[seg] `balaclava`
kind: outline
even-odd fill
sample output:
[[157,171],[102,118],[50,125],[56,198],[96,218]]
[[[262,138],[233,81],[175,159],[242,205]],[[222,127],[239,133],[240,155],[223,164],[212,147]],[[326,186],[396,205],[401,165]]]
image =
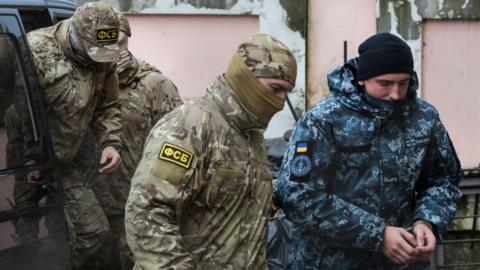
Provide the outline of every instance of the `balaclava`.
[[236,54],[234,54],[229,64],[225,77],[227,81],[237,96],[241,105],[257,119],[265,128],[274,114],[283,109],[284,101],[266,88],[257,78],[271,78],[284,80],[289,82],[294,86],[296,78],[296,61],[293,55],[285,45],[273,37],[268,35],[260,34],[252,37],[246,42],[241,44],[238,49]]

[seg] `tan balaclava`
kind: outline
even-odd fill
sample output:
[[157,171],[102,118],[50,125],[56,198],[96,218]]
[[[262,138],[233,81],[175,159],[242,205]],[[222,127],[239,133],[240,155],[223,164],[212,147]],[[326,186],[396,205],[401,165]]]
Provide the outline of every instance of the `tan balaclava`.
[[293,55],[285,45],[270,35],[259,34],[252,37],[246,42],[241,44],[238,49],[236,54],[234,54],[229,64],[225,77],[227,81],[235,93],[243,107],[250,112],[265,128],[274,114],[283,109],[284,101],[266,88],[257,78],[268,78],[279,79],[287,81],[294,85],[296,77],[296,61]]
[[120,59],[117,63],[117,67],[116,71],[119,78],[120,88],[130,84],[134,80],[139,68],[139,63],[130,51],[128,47],[129,39],[132,35],[130,25],[128,20],[124,14],[118,14],[120,35],[119,36]]

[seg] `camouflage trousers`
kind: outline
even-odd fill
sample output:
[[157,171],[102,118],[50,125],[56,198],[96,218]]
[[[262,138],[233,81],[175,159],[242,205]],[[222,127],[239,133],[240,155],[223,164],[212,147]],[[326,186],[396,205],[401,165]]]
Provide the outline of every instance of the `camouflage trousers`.
[[[40,236],[40,223],[43,216],[45,218],[44,223],[46,229],[48,230],[49,234],[54,234],[64,231],[64,223],[58,223],[64,221],[63,214],[56,211],[50,211],[46,216],[38,215],[30,215],[14,220],[15,234],[18,239],[16,239],[18,243],[25,244],[38,240]],[[15,179],[14,189],[15,209],[24,209],[38,206],[41,199],[39,189],[36,185],[28,184],[22,176],[16,176]]]
[[107,216],[110,226],[110,238],[113,239],[113,248],[119,252],[120,260],[121,270],[132,269],[134,264],[133,254],[128,246],[126,239],[125,224],[125,206],[128,196],[130,188],[130,171],[124,166],[130,162],[124,160],[122,166],[116,171],[110,174],[99,175],[91,182],[91,186],[103,209]]
[[116,266],[109,263],[111,257],[117,257],[110,238],[110,226],[107,218],[94,193],[89,187],[85,176],[80,170],[70,167],[62,167],[60,171],[63,186],[65,195],[65,205],[64,207],[68,225],[72,250],[73,269],[117,269]]

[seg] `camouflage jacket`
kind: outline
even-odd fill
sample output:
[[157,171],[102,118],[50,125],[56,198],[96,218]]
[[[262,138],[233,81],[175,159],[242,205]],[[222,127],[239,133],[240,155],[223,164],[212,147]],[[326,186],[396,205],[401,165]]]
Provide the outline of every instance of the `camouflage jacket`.
[[144,142],[154,124],[167,113],[182,104],[182,102],[175,85],[163,74],[156,68],[141,60],[131,59],[136,63],[124,78],[120,78],[119,90],[122,116],[122,137],[124,144],[124,149],[122,152],[123,165],[128,171],[128,180],[132,176],[137,165],[141,158]]
[[[115,72],[115,63],[97,63],[91,66],[85,66],[80,63],[73,52],[68,39],[68,28],[71,20],[65,20],[53,26],[33,31],[27,35],[37,73],[39,77],[41,88],[45,97],[48,122],[52,138],[55,155],[60,162],[70,162],[78,152],[88,126],[92,124],[94,130],[99,135],[102,146],[121,143],[120,135],[121,123],[118,96],[118,78]],[[31,132],[26,132],[25,138],[27,159],[34,158],[36,154],[32,146],[33,136]]]
[[283,163],[276,190],[280,204],[288,217],[295,225],[296,246],[294,253],[294,264],[296,269],[426,269],[427,264],[396,265],[381,253],[385,225],[408,228],[417,220],[426,220],[432,224],[437,237],[441,239],[456,211],[456,200],[462,195],[457,186],[461,174],[459,162],[451,142],[435,108],[416,97],[417,81],[415,75],[411,81],[407,99],[398,110],[380,105],[381,100],[371,98],[361,89],[353,84],[356,65],[355,59],[343,66],[334,70],[328,75],[329,86],[333,95],[319,103],[304,115],[294,129]]
[[266,223],[271,208],[272,178],[267,161],[262,131],[258,129],[260,125],[240,105],[224,78],[220,78],[211,84],[205,97],[188,102],[168,114],[157,123],[147,139],[143,156],[132,180],[132,185],[126,208],[126,227],[128,243],[135,256],[136,269],[266,269]]
[[[119,85],[120,99],[122,115],[122,138],[124,145],[122,153],[122,164],[119,169],[110,174],[106,174],[98,175],[94,181],[93,188],[104,210],[107,215],[123,215],[125,211],[125,205],[130,188],[130,181],[141,158],[144,144],[150,130],[155,124],[160,119],[166,114],[182,104],[182,101],[175,86],[167,77],[154,67],[145,62],[132,57],[132,66],[119,75]],[[97,172],[97,168],[92,164],[93,169]]]

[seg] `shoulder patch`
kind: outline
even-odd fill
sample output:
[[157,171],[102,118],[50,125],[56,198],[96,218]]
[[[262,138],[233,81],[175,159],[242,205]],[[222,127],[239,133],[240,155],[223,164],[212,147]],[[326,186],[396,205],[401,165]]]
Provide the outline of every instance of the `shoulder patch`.
[[310,172],[312,168],[312,163],[310,157],[306,155],[297,155],[292,161],[291,168],[291,172],[293,176],[298,177],[303,177],[307,176]]
[[165,142],[163,145],[158,157],[161,160],[176,164],[177,165],[187,169],[190,169],[194,155],[190,152],[178,146]]
[[309,142],[297,142],[296,147],[295,153],[297,154],[302,153],[307,153],[309,152],[308,143]]
[[291,167],[290,170],[291,174],[290,176],[292,180],[297,181],[303,181],[307,180],[310,176],[311,171],[313,167],[313,163],[311,157],[311,151],[312,143],[309,141],[300,141],[296,142],[294,154],[293,158],[290,163]]

